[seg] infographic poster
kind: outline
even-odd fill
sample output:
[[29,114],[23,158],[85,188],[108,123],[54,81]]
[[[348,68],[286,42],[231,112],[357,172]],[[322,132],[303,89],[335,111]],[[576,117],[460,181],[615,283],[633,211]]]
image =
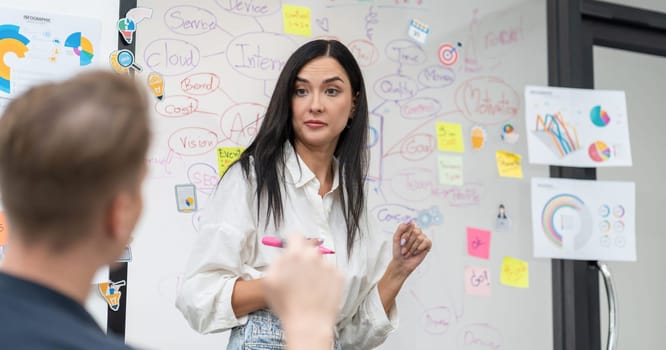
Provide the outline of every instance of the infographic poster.
[[83,70],[109,59],[97,51],[101,34],[101,22],[94,19],[6,8],[0,8],[0,113],[11,99],[36,84],[67,78]]
[[529,159],[529,163],[564,166],[585,167],[632,166],[625,92],[621,91],[610,91],[548,87],[526,86],[525,91],[525,114]]
[[636,261],[635,212],[635,184],[631,182],[612,182],[547,178],[531,178],[531,202],[534,251],[535,257],[586,260],[629,261]]

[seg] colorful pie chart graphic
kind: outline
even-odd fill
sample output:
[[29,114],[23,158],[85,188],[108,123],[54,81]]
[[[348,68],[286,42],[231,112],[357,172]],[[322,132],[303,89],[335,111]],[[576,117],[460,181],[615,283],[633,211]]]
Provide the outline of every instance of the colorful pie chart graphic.
[[605,218],[609,216],[611,211],[610,207],[606,204],[604,204],[600,206],[599,211],[599,215]]
[[599,127],[603,127],[607,126],[610,122],[610,117],[604,109],[603,110],[599,104],[591,109],[590,114],[591,122],[595,125]]
[[[559,248],[566,246],[575,249],[579,249],[586,245],[590,238],[592,233],[592,220],[587,208],[582,200],[574,195],[565,193],[551,197],[544,207],[541,216],[542,224],[542,228],[545,235],[552,244]],[[573,241],[573,244],[565,244],[565,240]]]
[[20,58],[24,58],[28,49],[27,45],[31,42],[28,38],[19,33],[21,27],[14,25],[0,25],[0,91],[7,93],[11,93],[11,68],[5,63],[4,58],[7,53],[13,53]]
[[72,49],[75,55],[79,56],[79,62],[80,66],[90,65],[94,56],[94,49],[92,44],[90,40],[83,36],[82,36],[81,32],[71,33],[65,40],[64,46]]
[[625,228],[625,225],[623,221],[619,220],[620,221],[616,221],[613,225],[613,227],[616,232],[623,232]]
[[611,227],[611,225],[609,221],[608,220],[604,220],[599,223],[599,228],[602,233],[607,233],[610,231]]
[[610,159],[612,152],[610,148],[602,141],[596,141],[589,146],[588,151],[589,156],[593,161],[598,162],[604,162]]
[[622,218],[624,216],[625,212],[625,210],[623,206],[621,205],[616,205],[613,209],[613,215],[618,218]]

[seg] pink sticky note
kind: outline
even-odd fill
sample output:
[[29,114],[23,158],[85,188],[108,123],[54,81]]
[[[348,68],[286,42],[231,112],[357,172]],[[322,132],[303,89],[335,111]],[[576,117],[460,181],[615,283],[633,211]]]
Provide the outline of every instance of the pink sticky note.
[[489,259],[489,254],[490,246],[491,232],[487,230],[477,229],[478,228],[467,227],[467,244],[468,254],[471,256],[478,257],[484,259]]
[[470,295],[479,296],[491,296],[491,288],[490,273],[489,269],[469,266],[465,266],[465,290],[466,294]]

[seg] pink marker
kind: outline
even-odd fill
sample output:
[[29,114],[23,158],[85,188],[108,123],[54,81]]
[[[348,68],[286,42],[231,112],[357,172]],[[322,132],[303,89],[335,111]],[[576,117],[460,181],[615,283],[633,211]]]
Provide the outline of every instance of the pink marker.
[[[286,247],[286,242],[283,240],[279,238],[272,236],[264,236],[262,239],[262,244],[269,246],[275,247],[282,248]],[[321,246],[317,246],[318,250],[321,254],[335,254],[335,252],[334,251],[324,247],[320,245]]]

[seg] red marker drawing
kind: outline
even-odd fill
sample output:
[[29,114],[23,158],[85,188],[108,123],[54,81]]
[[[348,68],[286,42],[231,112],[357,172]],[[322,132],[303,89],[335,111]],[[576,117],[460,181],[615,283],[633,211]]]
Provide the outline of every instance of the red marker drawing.
[[[286,242],[283,240],[279,238],[271,236],[264,236],[262,239],[262,244],[269,246],[275,247],[282,248],[286,247]],[[318,251],[322,254],[335,254],[335,252],[334,251],[329,249],[322,246],[317,246]]]

